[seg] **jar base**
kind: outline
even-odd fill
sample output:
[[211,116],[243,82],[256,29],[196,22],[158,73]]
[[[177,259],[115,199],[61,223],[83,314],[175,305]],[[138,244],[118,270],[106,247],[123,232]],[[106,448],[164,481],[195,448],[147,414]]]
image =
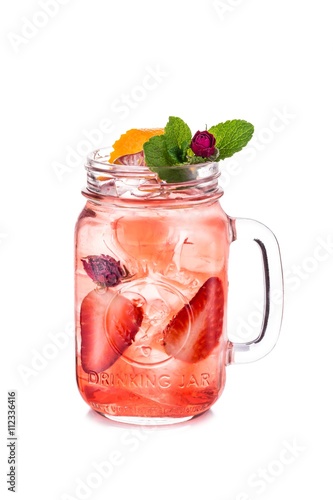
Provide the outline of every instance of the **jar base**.
[[184,422],[189,420],[193,418],[193,416],[188,416],[179,418],[165,417],[146,417],[124,416],[115,416],[98,412],[103,416],[110,420],[122,423],[134,425],[149,426],[160,426],[165,425],[176,424]]

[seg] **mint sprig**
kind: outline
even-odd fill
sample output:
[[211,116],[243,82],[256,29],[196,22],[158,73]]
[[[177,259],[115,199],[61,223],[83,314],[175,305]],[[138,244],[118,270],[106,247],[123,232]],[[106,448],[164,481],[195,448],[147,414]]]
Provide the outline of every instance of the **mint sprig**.
[[[220,123],[203,132],[196,133],[202,135],[209,136],[213,142],[208,149],[198,147],[197,139],[192,137],[191,131],[188,125],[179,117],[170,116],[163,135],[155,136],[151,137],[143,146],[146,165],[153,171],[157,173],[161,179],[167,182],[182,182],[189,180],[195,176],[195,172],[188,168],[181,168],[182,166],[210,162],[219,161],[231,156],[242,149],[249,141],[252,137],[254,130],[253,125],[244,120],[233,120]],[[211,156],[199,156],[200,153],[204,155],[209,154]]]

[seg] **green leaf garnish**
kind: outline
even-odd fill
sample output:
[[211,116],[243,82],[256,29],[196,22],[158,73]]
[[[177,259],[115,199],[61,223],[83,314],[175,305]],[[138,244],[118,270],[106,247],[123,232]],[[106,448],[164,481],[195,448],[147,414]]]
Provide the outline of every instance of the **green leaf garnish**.
[[191,131],[187,124],[181,119],[177,117],[169,117],[169,120],[165,128],[165,134],[158,136],[154,136],[145,143],[143,147],[145,156],[145,160],[148,167],[170,166],[185,163],[186,159],[186,153],[191,141],[192,136]]
[[216,146],[219,151],[219,154],[215,161],[222,160],[233,155],[235,153],[240,151],[249,141],[252,138],[254,131],[253,125],[243,120],[231,120],[217,125],[210,128],[208,131],[216,137]]
[[163,180],[169,183],[176,182],[183,182],[195,178],[195,169],[191,169],[188,165],[219,161],[231,156],[242,149],[249,142],[254,132],[254,126],[244,120],[233,120],[220,123],[203,132],[197,132],[193,138],[189,126],[179,117],[170,116],[163,135],[151,137],[143,146],[146,165]]

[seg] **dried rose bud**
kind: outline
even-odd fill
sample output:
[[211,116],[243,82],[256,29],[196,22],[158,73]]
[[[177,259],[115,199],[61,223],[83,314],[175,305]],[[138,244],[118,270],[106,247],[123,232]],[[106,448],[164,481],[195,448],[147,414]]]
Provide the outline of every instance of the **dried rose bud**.
[[190,146],[195,155],[205,158],[213,155],[216,151],[215,144],[216,144],[216,140],[213,134],[212,134],[207,131],[202,131],[204,132],[197,131],[193,137]]
[[102,254],[98,256],[96,255],[88,256],[81,260],[83,264],[84,269],[89,277],[96,283],[101,286],[111,287],[117,285],[121,279],[125,274],[123,270],[120,265],[120,262],[116,260],[110,256]]

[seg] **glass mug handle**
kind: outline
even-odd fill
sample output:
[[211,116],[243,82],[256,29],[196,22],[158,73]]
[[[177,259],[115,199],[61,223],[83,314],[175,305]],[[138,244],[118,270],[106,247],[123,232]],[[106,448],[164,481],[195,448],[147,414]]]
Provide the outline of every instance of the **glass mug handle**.
[[[268,227],[261,223],[255,220],[242,218],[230,218],[233,236],[233,241],[238,240],[251,240],[258,244],[261,252],[264,276],[264,299],[263,318],[260,331],[256,339],[248,342],[241,343],[229,341],[229,364],[244,363],[256,361],[268,354],[274,347],[278,339],[281,326],[283,311],[283,273],[279,246],[276,237]],[[272,299],[272,295],[273,291],[281,296],[281,302],[277,304]]]

